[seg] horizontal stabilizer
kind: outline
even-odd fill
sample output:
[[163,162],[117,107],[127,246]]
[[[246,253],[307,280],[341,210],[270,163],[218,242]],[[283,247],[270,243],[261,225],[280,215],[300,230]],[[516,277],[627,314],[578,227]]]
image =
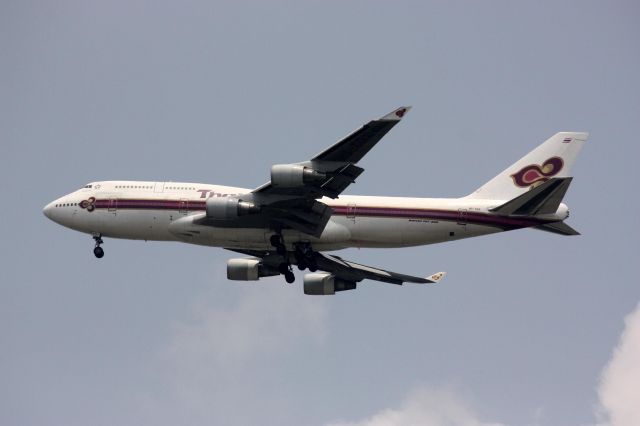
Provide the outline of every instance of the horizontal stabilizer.
[[562,235],[580,235],[580,233],[565,223],[561,221],[560,222],[556,222],[538,226],[534,228],[537,229]]
[[502,215],[506,215],[529,216],[555,213],[563,199],[573,178],[571,177],[553,178],[548,180],[542,184],[515,198],[498,207],[490,210],[493,212]]

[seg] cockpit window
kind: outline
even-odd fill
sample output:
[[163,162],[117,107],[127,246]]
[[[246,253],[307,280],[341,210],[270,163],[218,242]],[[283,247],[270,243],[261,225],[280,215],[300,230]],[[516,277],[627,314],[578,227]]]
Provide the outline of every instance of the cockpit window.
[[85,188],[92,188],[92,185],[90,184],[88,184],[83,187]]

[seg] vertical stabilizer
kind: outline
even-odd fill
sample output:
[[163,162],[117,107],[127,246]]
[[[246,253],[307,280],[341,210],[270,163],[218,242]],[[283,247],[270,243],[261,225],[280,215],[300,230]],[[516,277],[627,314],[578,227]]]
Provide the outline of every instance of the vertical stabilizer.
[[576,158],[588,136],[588,133],[580,132],[560,132],[550,138],[512,165],[468,196],[468,198],[474,198],[504,200],[510,200],[542,184],[552,178],[561,178],[571,176],[571,170]]

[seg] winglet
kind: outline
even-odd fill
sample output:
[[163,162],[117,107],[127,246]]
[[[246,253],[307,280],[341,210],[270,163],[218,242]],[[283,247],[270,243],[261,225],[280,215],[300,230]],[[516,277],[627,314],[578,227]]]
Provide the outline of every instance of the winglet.
[[432,283],[437,283],[443,279],[445,277],[446,273],[447,272],[439,272],[437,273],[432,275],[428,277],[426,277],[427,280]]
[[411,106],[405,106],[398,108],[390,113],[381,118],[380,120],[395,121],[400,121],[406,114],[411,108]]

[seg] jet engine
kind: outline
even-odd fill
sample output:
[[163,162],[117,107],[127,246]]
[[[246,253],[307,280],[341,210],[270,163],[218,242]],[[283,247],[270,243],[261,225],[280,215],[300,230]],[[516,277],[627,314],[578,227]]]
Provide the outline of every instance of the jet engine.
[[301,165],[291,164],[283,164],[279,165],[273,165],[271,168],[271,185],[279,187],[299,187],[308,184],[321,184],[326,178],[326,174]]
[[304,275],[304,293],[308,295],[333,295],[335,292],[355,289],[357,285],[355,282],[345,280],[335,277],[335,275],[327,273],[313,273]]
[[251,258],[242,258],[238,259],[230,259],[227,263],[227,277],[229,280],[246,281],[255,281],[262,277],[274,276],[280,274],[277,270],[264,265],[259,259]]
[[232,220],[242,216],[258,213],[260,209],[251,202],[244,201],[234,197],[213,197],[206,200],[206,216],[216,220]]

